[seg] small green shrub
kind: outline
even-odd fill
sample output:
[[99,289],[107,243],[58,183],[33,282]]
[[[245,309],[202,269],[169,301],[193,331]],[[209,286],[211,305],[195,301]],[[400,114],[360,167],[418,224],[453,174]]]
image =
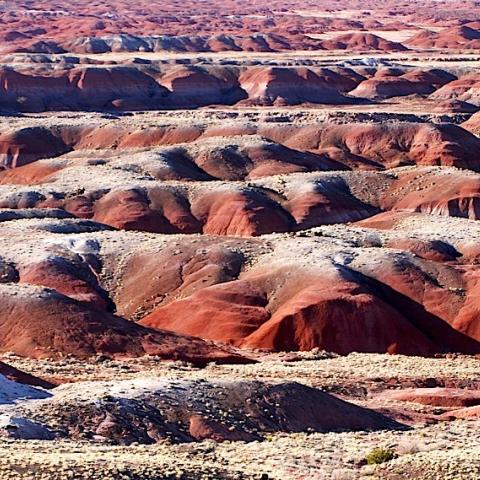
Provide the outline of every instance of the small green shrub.
[[392,460],[396,457],[394,449],[378,447],[380,448],[374,448],[366,457],[366,461],[368,465],[372,465],[379,464]]

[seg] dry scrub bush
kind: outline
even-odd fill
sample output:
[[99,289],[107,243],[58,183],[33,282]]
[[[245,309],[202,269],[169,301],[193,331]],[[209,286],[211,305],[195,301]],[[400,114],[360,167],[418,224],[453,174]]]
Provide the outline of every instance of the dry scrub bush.
[[394,450],[390,448],[377,447],[372,450],[366,457],[366,461],[368,465],[374,465],[384,463],[394,459],[397,456]]

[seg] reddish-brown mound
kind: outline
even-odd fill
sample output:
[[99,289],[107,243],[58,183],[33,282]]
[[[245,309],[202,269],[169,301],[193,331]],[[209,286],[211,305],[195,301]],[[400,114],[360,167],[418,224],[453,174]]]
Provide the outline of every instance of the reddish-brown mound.
[[70,261],[58,256],[51,256],[46,259],[37,263],[30,264],[22,269],[20,269],[20,282],[52,288],[65,295],[82,303],[86,304],[90,308],[105,311],[112,311],[113,305],[105,291],[102,290],[98,284],[96,272],[87,263],[76,261]]
[[[378,265],[370,259],[358,265],[358,270],[369,279],[378,282],[377,286],[396,308],[400,308],[404,315],[417,319],[416,323],[423,332],[428,332],[429,337],[438,344],[446,342],[460,350],[476,344],[454,331],[451,326],[465,333],[464,327],[471,324],[471,319],[459,320],[459,316],[468,298],[473,292],[467,290],[467,280],[462,269],[440,263],[433,262],[409,255],[404,254],[398,257],[387,252],[379,251],[377,257]],[[479,335],[471,334],[469,337],[479,340]]]
[[22,384],[36,386],[48,389],[55,387],[56,386],[52,383],[17,369],[3,362],[0,362],[0,374],[11,380]]
[[417,320],[419,325],[423,332],[429,332],[430,338],[440,344],[449,339],[450,346],[459,351],[477,351],[480,340],[480,325],[478,321],[478,299],[480,284],[480,279],[475,266],[458,266],[431,262],[417,258],[403,256],[401,260],[395,260],[395,257],[383,257],[381,267],[375,267],[375,263],[367,262],[357,267],[362,273],[384,285],[385,292],[397,308],[401,307],[404,314],[410,312]]
[[[256,330],[270,318],[270,314],[266,311],[267,299],[266,293],[243,281],[236,281],[200,290],[184,300],[179,300],[157,309],[140,321],[141,324],[173,331],[188,331],[192,335],[241,346],[245,338]],[[186,317],[181,313],[187,311],[196,312]],[[255,347],[269,348],[263,343]],[[277,346],[281,350],[285,350],[285,344]],[[296,350],[301,349],[302,345],[297,345]],[[318,345],[313,345],[308,349]]]
[[[10,68],[0,68],[0,101],[3,108],[9,108],[14,110],[34,112],[44,111],[49,104],[57,104],[57,108],[60,106],[64,107],[64,103],[58,100],[59,95],[65,92],[68,87],[68,81],[65,76],[55,77],[53,76],[31,75],[18,72]],[[54,99],[52,97],[53,93]]]
[[390,211],[386,212],[383,212],[373,216],[357,222],[356,223],[357,226],[375,229],[386,230],[390,230],[395,228],[395,226],[403,221],[415,216],[415,213],[400,211]]
[[443,29],[437,32],[428,30],[425,30],[407,40],[406,44],[411,47],[430,48],[474,49],[480,48],[480,30],[472,28],[465,25]]
[[[474,113],[478,111],[478,107],[466,102],[458,100],[447,100],[443,101],[437,102],[433,105],[432,111],[442,113]],[[463,127],[467,130],[469,128]]]
[[191,156],[196,165],[213,178],[225,180],[235,180],[259,178],[266,176],[308,171],[339,170],[345,170],[345,166],[330,159],[324,155],[318,155],[308,152],[303,152],[289,148],[274,142],[268,142],[263,140],[253,141],[246,138],[246,144],[242,146],[242,136],[237,142],[236,138],[232,138],[231,143],[225,146],[216,146],[210,142],[206,144],[200,143],[191,147],[201,149],[198,153],[192,151]]
[[[448,244],[439,240],[424,240],[413,238],[396,238],[388,241],[383,245],[387,247],[411,252],[418,256],[427,260],[431,260],[436,262],[455,261],[461,254],[455,250],[455,248]],[[373,222],[370,218],[368,221]]]
[[[151,202],[147,194],[141,189],[134,189],[130,190],[122,190],[109,192],[94,204],[94,214],[93,218],[97,221],[118,228],[129,230],[139,230],[163,233],[174,233],[179,231],[162,212],[152,208]],[[185,209],[183,205],[177,203],[174,207],[176,216],[184,219],[189,215],[189,211]],[[188,231],[192,223],[194,223],[194,219],[186,225]]]
[[454,388],[416,388],[390,392],[384,394],[388,399],[403,401],[420,403],[426,405],[438,407],[445,407],[449,408],[456,407],[468,407],[480,405],[480,391],[474,390],[466,390]]
[[293,105],[307,102],[332,104],[345,103],[345,98],[326,81],[311,70],[304,68],[253,67],[243,71],[239,78],[240,85],[248,93],[248,100],[241,103],[264,105]]
[[[26,165],[18,166],[14,168],[0,171],[0,184],[32,185],[44,183],[52,180],[52,175],[63,168],[62,162],[40,161],[36,161]],[[23,153],[18,156],[23,157]],[[41,156],[45,155],[43,152]]]
[[[401,176],[383,195],[382,207],[389,209],[440,215],[461,217],[473,219],[480,219],[480,177],[471,175],[463,175],[459,173],[447,175],[432,175],[429,182],[427,178],[419,178],[414,172]],[[426,181],[422,186],[419,182]]]
[[445,348],[476,351],[480,348],[476,343],[456,332],[444,322],[425,311],[421,305],[388,287],[374,284],[366,278],[345,269],[328,270],[321,277],[286,267],[281,269],[273,269],[269,272],[252,272],[238,280],[201,289],[184,299],[173,301],[156,309],[142,320],[141,324],[244,346],[280,350],[308,350],[318,347],[344,354],[354,351],[399,353],[428,355]]
[[87,68],[59,71],[50,76],[20,73],[10,69],[0,70],[0,99],[3,104],[14,110],[32,112],[48,110],[65,110],[72,109],[91,110],[109,108],[116,108],[132,110],[157,108],[163,104],[163,99],[168,91],[160,85],[150,76],[135,68],[120,67],[106,68]]
[[462,128],[452,124],[443,124],[437,125],[401,123],[403,124],[373,124],[331,125],[316,129],[314,128],[297,131],[286,140],[285,144],[293,148],[311,150],[328,155],[332,159],[356,168],[372,169],[385,167],[390,168],[407,165],[434,165],[455,166],[479,171],[478,156],[474,153],[480,145],[480,140]]
[[333,67],[323,67],[319,69],[313,68],[311,69],[329,85],[336,90],[342,93],[346,93],[353,89],[366,78],[365,76],[356,69],[341,67]]
[[150,76],[134,68],[116,67],[114,68],[85,68],[69,72],[68,79],[75,100],[85,109],[108,108],[108,107],[131,110],[151,109],[163,105],[163,98],[168,94],[167,90],[160,85]]
[[235,236],[254,236],[266,233],[289,231],[295,224],[291,215],[278,204],[259,191],[252,190],[236,191],[231,188],[210,193],[206,193],[192,204],[192,212],[203,224],[202,233]]
[[377,99],[411,95],[415,94],[420,95],[429,95],[445,84],[457,78],[446,72],[435,70],[431,71],[415,70],[410,71],[402,75],[383,75],[380,69],[375,76],[364,81],[349,93],[356,97],[371,99]]
[[365,52],[366,51],[381,51],[386,52],[403,51],[408,50],[405,46],[400,43],[390,41],[376,35],[370,33],[356,32],[336,36],[331,39],[325,40],[321,42],[322,49],[331,50],[344,50]]
[[476,135],[480,135],[480,112],[476,112],[478,113],[473,114],[468,120],[461,125],[464,129]]
[[246,97],[246,93],[241,89],[237,78],[233,72],[225,69],[222,70],[218,69],[211,73],[198,67],[188,66],[182,66],[168,70],[166,74],[159,79],[159,83],[171,92],[168,98],[168,105],[175,107],[195,107],[213,104],[233,104]]
[[244,358],[198,339],[194,339],[148,329],[107,313],[91,309],[87,306],[54,291],[23,286],[6,286],[1,288],[0,321],[0,342],[2,351],[12,351],[19,355],[35,358],[69,356],[86,357],[99,354],[116,358],[155,355],[165,359],[185,360],[196,364],[203,365],[211,361],[227,362],[246,362]]
[[309,190],[307,185],[297,190],[292,188],[293,192],[289,197],[288,203],[286,205],[297,223],[297,230],[307,229],[322,224],[330,224],[356,221],[363,218],[371,216],[377,213],[378,209],[362,202],[350,193],[348,186],[340,179],[314,183]]
[[480,78],[478,73],[471,73],[461,77],[457,80],[448,83],[431,94],[429,98],[436,100],[457,100],[467,102],[476,106],[480,106]]
[[216,243],[203,237],[201,241],[184,241],[181,245],[167,248],[155,254],[147,253],[133,256],[126,264],[118,288],[114,293],[114,299],[120,315],[136,319],[141,317],[163,302],[167,303],[177,297],[189,295],[200,289],[219,283],[234,280],[238,275],[243,264],[244,258],[235,248],[235,243],[225,240],[224,244]]
[[42,158],[56,157],[69,151],[70,149],[61,138],[50,130],[42,127],[33,127],[29,128],[24,128],[8,133],[0,134],[0,150],[1,166],[8,168],[19,167],[30,163]]

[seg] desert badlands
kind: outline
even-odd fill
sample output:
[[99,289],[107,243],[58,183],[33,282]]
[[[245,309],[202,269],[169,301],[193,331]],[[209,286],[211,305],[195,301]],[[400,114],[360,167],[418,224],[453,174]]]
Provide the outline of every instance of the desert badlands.
[[0,3],[0,456],[0,480],[163,480],[479,480],[480,468],[480,4],[472,0],[295,0],[109,1],[7,0]]

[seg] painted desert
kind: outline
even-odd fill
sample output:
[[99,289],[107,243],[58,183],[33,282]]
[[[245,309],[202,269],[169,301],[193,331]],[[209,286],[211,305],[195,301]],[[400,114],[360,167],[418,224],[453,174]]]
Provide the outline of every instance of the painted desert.
[[479,480],[480,472],[480,3],[473,0],[270,0],[167,0],[107,1],[4,0],[0,8],[0,480]]

